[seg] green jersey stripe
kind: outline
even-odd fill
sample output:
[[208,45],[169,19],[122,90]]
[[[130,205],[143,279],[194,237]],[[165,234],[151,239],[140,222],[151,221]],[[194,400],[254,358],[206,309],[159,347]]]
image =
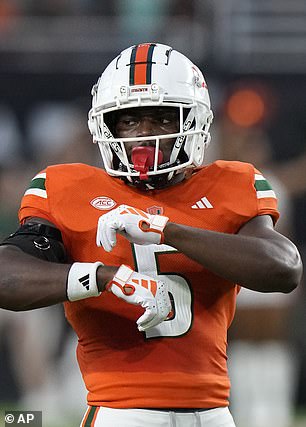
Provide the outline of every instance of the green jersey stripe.
[[276,196],[269,182],[265,179],[263,175],[259,174],[255,174],[255,181],[254,186],[256,190],[256,194],[258,199],[264,198],[268,198],[273,197],[271,198],[276,198]]
[[261,191],[272,190],[272,188],[268,181],[267,182],[264,178],[263,180],[256,180],[255,183],[255,187],[256,191]]
[[92,424],[92,422],[94,418],[96,412],[98,408],[99,407],[93,406],[92,406],[88,414],[86,421],[84,425],[84,427],[90,427]]
[[38,196],[43,198],[47,198],[47,194],[45,184],[46,178],[46,174],[47,173],[44,172],[37,174],[31,181],[24,195],[33,195]]
[[36,177],[34,178],[33,178],[28,188],[28,189],[35,188],[39,189],[46,190],[45,185],[46,178],[40,178]]

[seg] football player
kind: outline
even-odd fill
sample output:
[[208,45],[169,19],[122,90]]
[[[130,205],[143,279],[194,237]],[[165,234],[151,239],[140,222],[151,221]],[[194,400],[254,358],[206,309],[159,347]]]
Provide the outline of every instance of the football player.
[[210,141],[209,130],[213,116],[206,82],[199,68],[182,54],[166,45],[147,43],[130,47],[119,54],[107,67],[92,90],[93,99],[88,122],[90,131],[101,152],[105,170],[82,164],[52,165],[34,177],[24,195],[19,213],[20,228],[5,240],[0,250],[1,262],[0,307],[12,310],[27,310],[63,302],[67,318],[78,336],[77,358],[88,393],[88,408],[81,425],[98,427],[177,426],[234,427],[234,422],[228,409],[230,385],[226,366],[227,331],[234,317],[236,296],[240,286],[256,291],[289,293],[299,284],[302,272],[300,256],[294,244],[274,230],[273,226],[279,216],[275,193],[265,178],[252,164],[222,161],[203,166],[204,152]]

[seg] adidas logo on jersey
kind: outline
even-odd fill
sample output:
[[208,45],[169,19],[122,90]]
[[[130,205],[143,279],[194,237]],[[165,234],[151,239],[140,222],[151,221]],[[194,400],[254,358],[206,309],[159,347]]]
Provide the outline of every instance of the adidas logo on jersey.
[[89,290],[89,282],[90,284],[89,278],[89,274],[88,274],[84,276],[77,280],[79,280],[79,281],[88,292]]
[[209,208],[209,209],[213,208],[213,206],[206,197],[202,197],[199,201],[195,202],[197,203],[195,204],[190,207],[193,209],[204,209]]

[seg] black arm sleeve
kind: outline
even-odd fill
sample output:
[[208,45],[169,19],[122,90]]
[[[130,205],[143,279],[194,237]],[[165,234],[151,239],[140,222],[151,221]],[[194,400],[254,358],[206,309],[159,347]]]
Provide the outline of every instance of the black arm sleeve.
[[4,240],[0,245],[13,245],[18,247],[26,253],[40,259],[52,262],[63,263],[67,263],[67,254],[62,239],[61,232],[56,228],[45,224],[28,222],[23,225],[21,225],[17,231],[6,238]]

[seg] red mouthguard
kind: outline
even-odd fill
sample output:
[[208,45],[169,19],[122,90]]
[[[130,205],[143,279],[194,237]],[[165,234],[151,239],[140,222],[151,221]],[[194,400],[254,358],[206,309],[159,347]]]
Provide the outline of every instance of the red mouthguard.
[[[131,155],[133,164],[136,171],[140,172],[140,179],[143,180],[148,178],[148,172],[150,167],[154,166],[155,152],[155,147],[147,146],[140,146],[132,149],[132,153]],[[163,154],[160,149],[158,152],[158,165],[163,161]]]

